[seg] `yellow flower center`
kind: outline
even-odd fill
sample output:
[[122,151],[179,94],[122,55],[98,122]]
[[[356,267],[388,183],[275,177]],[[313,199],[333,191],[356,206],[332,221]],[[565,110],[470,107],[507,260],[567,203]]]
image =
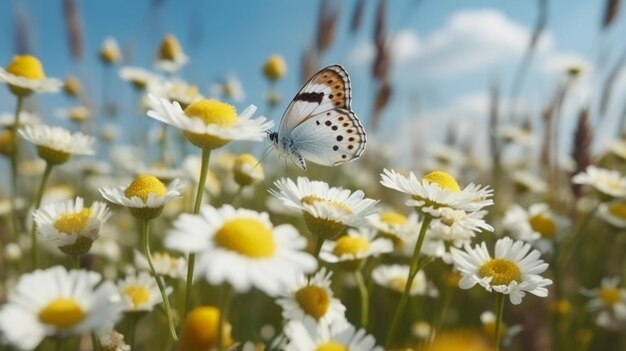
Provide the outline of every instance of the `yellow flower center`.
[[[237,116],[236,109],[231,105],[214,100],[203,99],[192,103],[183,110],[187,116],[199,118],[207,125],[216,125],[222,127],[227,127],[231,126],[237,122]],[[209,135],[202,133],[185,132],[186,138],[193,144],[204,149],[215,149],[225,145],[231,140],[221,138],[217,136]]]
[[610,214],[621,219],[622,219],[626,220],[626,202],[614,202],[609,206],[609,210]]
[[295,294],[295,298],[301,308],[308,314],[312,316],[317,320],[320,320],[326,313],[329,307],[330,302],[330,298],[327,293],[326,290],[321,287],[314,285],[309,285],[298,290]]
[[301,198],[301,203],[310,205],[314,205],[315,203],[320,202],[327,204],[337,209],[347,215],[352,213],[351,208],[341,202],[324,199],[319,197],[315,195],[309,195]]
[[349,255],[355,257],[360,253],[366,251],[369,247],[369,241],[361,237],[353,236],[343,236],[336,241],[334,246],[333,252],[336,256],[340,257],[343,255]]
[[348,351],[348,348],[341,344],[333,341],[330,341],[325,343],[318,346],[315,351]]
[[285,60],[279,55],[273,55],[268,58],[263,68],[263,72],[267,79],[271,81],[275,81],[281,78],[285,75],[287,70],[287,66]]
[[70,76],[64,82],[64,87],[63,85],[64,92],[68,95],[72,97],[76,97],[80,94],[82,89],[80,83],[77,78]]
[[398,225],[398,226],[406,224],[408,220],[407,217],[401,214],[393,212],[388,212],[380,215],[380,220],[385,223],[391,225]]
[[599,293],[599,297],[605,305],[612,306],[616,304],[621,301],[621,295],[620,291],[616,288],[610,287],[606,287],[601,289]]
[[155,176],[142,174],[144,175],[138,175],[133,181],[126,189],[124,192],[125,197],[131,198],[135,196],[141,199],[146,202],[149,194],[152,193],[156,196],[159,197],[165,196],[167,192],[167,189],[163,183],[157,178]]
[[505,285],[509,285],[512,281],[521,282],[521,272],[518,266],[511,261],[504,259],[492,259],[480,266],[479,274],[481,278],[488,277],[492,277],[491,284],[492,286]]
[[529,223],[532,229],[537,232],[543,237],[548,238],[553,238],[556,232],[556,225],[552,219],[548,215],[542,214],[537,215],[533,216],[529,219]]
[[[208,306],[204,306],[193,309],[188,315],[181,334],[179,351],[202,351],[211,349],[216,346],[219,327],[220,310],[214,307]],[[232,344],[231,333],[231,324],[226,322],[223,328],[222,340],[223,346],[228,346]]]
[[80,305],[74,300],[70,298],[59,298],[52,301],[39,312],[39,319],[42,323],[50,325],[60,329],[68,328],[74,326],[82,321],[85,317],[85,313]]
[[84,230],[89,221],[93,214],[93,211],[89,208],[83,208],[81,211],[72,213],[64,213],[54,222],[53,226],[60,232],[65,234],[69,234],[78,233]]
[[12,139],[13,141],[13,133],[9,130],[5,130],[1,132],[0,133],[0,154],[2,154],[8,156],[12,155],[14,149]]
[[448,190],[452,192],[459,192],[461,189],[454,177],[447,173],[442,171],[433,171],[422,178],[430,183],[434,183],[438,185],[443,189]]
[[158,54],[158,58],[162,60],[175,61],[182,51],[181,47],[176,37],[172,35],[168,35],[164,37],[164,38],[159,49]]
[[253,155],[249,154],[242,154],[237,157],[234,162],[233,167],[235,181],[240,185],[244,186],[252,184],[255,180],[259,180],[263,179],[263,169],[260,163]]
[[129,286],[124,289],[123,293],[128,297],[129,297],[135,307],[141,306],[146,303],[149,299],[150,295],[150,292],[145,286],[135,285],[133,286]]
[[265,224],[256,219],[244,218],[237,218],[225,222],[215,235],[215,239],[216,244],[224,248],[245,256],[258,259],[272,257],[276,249],[273,235],[270,229],[267,228]]
[[[495,329],[496,324],[494,320],[489,322],[483,324],[483,330],[487,336],[491,339],[495,339],[496,332]],[[500,330],[500,336],[502,336],[506,335],[507,327],[502,322]]]
[[44,79],[45,76],[41,62],[35,57],[30,55],[18,55],[14,56],[12,62],[7,66],[6,71],[11,74],[21,77],[29,79],[37,80]]
[[563,316],[570,314],[572,307],[571,303],[567,300],[563,299],[558,299],[552,306],[552,310],[557,314]]

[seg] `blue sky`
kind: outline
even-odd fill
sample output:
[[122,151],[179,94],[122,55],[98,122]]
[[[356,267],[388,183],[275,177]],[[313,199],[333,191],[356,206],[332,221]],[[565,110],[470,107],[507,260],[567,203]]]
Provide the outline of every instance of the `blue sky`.
[[[105,37],[114,36],[122,47],[132,47],[134,55],[128,64],[149,67],[159,41],[166,32],[176,34],[191,59],[191,64],[180,74],[206,92],[211,82],[234,72],[243,83],[247,97],[240,107],[250,103],[263,106],[266,85],[259,68],[270,54],[281,53],[289,64],[289,75],[277,85],[284,98],[281,111],[299,87],[299,72],[302,53],[314,40],[320,2],[299,0],[261,1],[182,1],[164,0],[159,16],[149,17],[150,0],[78,1],[84,32],[84,55],[80,62],[71,61],[63,13],[63,1],[41,0],[14,0],[0,2],[0,64],[6,65],[14,53],[14,15],[17,8],[26,14],[34,52],[43,62],[48,76],[63,77],[72,74],[79,76],[86,84],[94,97],[98,97],[103,73],[97,58],[97,51]],[[449,124],[450,114],[463,113],[464,105],[480,104],[492,80],[497,77],[507,92],[511,75],[519,60],[537,13],[537,1],[443,1],[423,0],[415,7],[416,0],[389,0],[389,34],[400,39],[397,47],[405,56],[394,61],[393,82],[396,89],[392,103],[385,113],[382,136],[393,136],[405,122],[420,130],[429,116]],[[620,54],[625,43],[617,41],[626,28],[621,18],[607,34],[599,31],[604,1],[596,0],[550,0],[550,16],[547,30],[548,42],[534,65],[524,93],[525,104],[536,110],[545,103],[558,81],[558,75],[551,75],[549,67],[580,59],[593,67],[600,48],[611,48],[610,63]],[[363,28],[354,36],[347,31],[354,1],[335,1],[342,11],[336,39],[322,64],[342,63],[353,78],[354,109],[363,119],[367,119],[373,93],[367,55],[371,37],[374,12],[377,1],[368,0]],[[54,109],[72,104],[63,96],[44,96],[38,100],[45,120],[51,124],[64,124],[54,117]],[[119,81],[115,81],[116,97],[128,107],[132,98],[131,89]],[[13,110],[14,100],[3,88],[0,92],[0,112]],[[419,96],[420,123],[411,122],[415,96]],[[583,90],[589,92],[605,67],[600,66]],[[476,64],[470,69],[454,67],[471,59]],[[467,25],[467,34],[457,28]],[[192,44],[194,34],[198,39]]]

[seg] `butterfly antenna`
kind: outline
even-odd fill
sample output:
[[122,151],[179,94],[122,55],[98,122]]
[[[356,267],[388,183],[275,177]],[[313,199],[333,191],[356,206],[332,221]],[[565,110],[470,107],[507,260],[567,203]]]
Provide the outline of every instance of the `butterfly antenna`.
[[261,157],[255,165],[255,168],[266,158],[270,155],[273,150],[272,149],[273,144],[272,146],[271,144],[267,146],[263,152]]

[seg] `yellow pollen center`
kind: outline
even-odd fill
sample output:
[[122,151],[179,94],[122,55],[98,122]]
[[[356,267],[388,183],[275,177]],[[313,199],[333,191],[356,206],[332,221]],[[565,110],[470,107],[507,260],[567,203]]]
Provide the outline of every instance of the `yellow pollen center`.
[[430,183],[435,183],[444,189],[448,190],[452,192],[459,192],[461,189],[454,177],[447,173],[442,171],[433,171],[422,178]]
[[71,234],[80,232],[84,230],[89,221],[93,214],[93,211],[89,208],[83,208],[81,211],[72,213],[65,213],[60,216],[53,224],[56,229],[60,232],[66,234]]
[[479,272],[480,278],[488,277],[492,277],[491,284],[492,286],[509,285],[512,281],[521,282],[521,272],[518,266],[511,261],[504,259],[491,259],[480,267]]
[[60,329],[68,328],[74,326],[82,321],[85,317],[85,313],[77,302],[70,298],[60,298],[52,301],[44,308],[39,313],[39,319],[42,323],[50,325]]
[[263,72],[267,79],[271,81],[275,81],[281,78],[285,75],[287,70],[287,66],[283,58],[279,55],[273,55],[269,57],[264,67],[263,68]]
[[599,296],[603,303],[606,305],[612,306],[621,301],[621,294],[619,290],[615,288],[609,287],[605,287],[607,288],[602,288],[599,293]]
[[182,50],[177,38],[171,35],[167,35],[163,40],[159,49],[158,55],[160,60],[164,60],[175,61],[178,56]]
[[350,214],[353,212],[352,211],[348,206],[343,203],[335,201],[333,201],[321,198],[314,195],[310,195],[306,196],[301,199],[301,203],[311,205],[313,205],[318,202],[322,202],[331,206],[339,210],[345,214]]
[[150,294],[149,290],[145,286],[136,285],[134,286],[130,286],[124,289],[123,293],[128,297],[129,297],[135,307],[145,304],[149,300]]
[[237,122],[237,116],[236,109],[231,105],[214,100],[203,99],[190,104],[184,111],[187,116],[200,118],[206,125],[215,124],[222,127],[226,127],[231,126]]
[[254,258],[267,258],[273,256],[276,248],[273,235],[270,229],[267,228],[265,224],[256,219],[242,218],[226,221],[217,232],[214,239],[217,245],[242,255]]
[[336,240],[335,246],[333,252],[336,256],[340,257],[344,255],[348,255],[356,257],[360,253],[366,251],[369,247],[369,241],[361,237],[351,236],[344,236]]
[[12,62],[6,67],[6,71],[11,74],[21,77],[29,79],[38,80],[45,78],[45,75],[40,61],[36,57],[29,55],[18,55],[14,56]]
[[542,237],[551,238],[555,236],[556,230],[556,226],[553,220],[548,216],[544,214],[540,214],[533,216],[529,219],[529,223],[533,230],[541,234]]
[[138,175],[133,181],[126,189],[124,192],[124,195],[129,198],[136,196],[146,202],[149,194],[152,193],[157,197],[161,197],[166,195],[167,189],[163,183],[153,175]]
[[609,207],[609,210],[610,214],[615,216],[621,219],[626,219],[626,202],[614,202],[616,203],[612,203]]
[[295,294],[296,300],[301,308],[308,314],[312,316],[317,320],[320,320],[326,313],[329,307],[330,299],[325,289],[315,285],[309,285],[298,290]]
[[386,212],[388,213],[381,214],[379,218],[383,222],[390,225],[402,225],[406,224],[408,220],[407,217],[398,213],[392,212]]
[[318,346],[315,351],[347,351],[348,349],[343,345],[333,341],[330,341],[325,343]]

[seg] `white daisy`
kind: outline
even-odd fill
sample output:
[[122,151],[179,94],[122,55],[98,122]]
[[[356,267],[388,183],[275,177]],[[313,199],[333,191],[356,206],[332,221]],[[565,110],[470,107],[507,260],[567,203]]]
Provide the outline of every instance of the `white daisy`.
[[166,35],[160,45],[157,55],[155,65],[156,68],[169,73],[174,73],[188,63],[189,59],[187,55],[183,51],[176,37],[172,35]]
[[[176,102],[181,105],[183,109],[192,103],[204,98],[196,85],[191,84],[179,79],[172,80],[161,81],[160,84],[153,84],[148,87],[149,93],[164,99],[167,99],[172,102]],[[149,97],[148,102],[148,106],[151,106],[151,100]]]
[[[186,279],[187,264],[185,257],[175,257],[163,251],[152,252],[152,259],[155,270],[158,275],[167,276],[174,279]],[[138,270],[149,271],[150,269],[148,262],[145,256],[137,250],[134,250],[134,265]]]
[[515,185],[515,188],[520,192],[529,192],[538,194],[542,194],[547,192],[549,188],[547,182],[535,174],[525,170],[518,170],[511,173],[511,178]]
[[166,188],[163,183],[155,177],[150,175],[138,175],[132,183],[127,186],[122,186],[113,188],[109,187],[103,187],[99,189],[102,196],[107,200],[115,204],[131,208],[161,208],[167,203],[181,196],[179,190],[181,186],[180,182],[175,180]]
[[56,112],[57,117],[64,120],[70,121],[77,124],[83,123],[91,118],[92,113],[87,107],[83,106],[77,106],[63,109],[58,109]]
[[493,200],[489,199],[492,196],[493,190],[486,187],[471,184],[461,190],[455,179],[450,175],[444,172],[438,171],[427,174],[422,180],[418,180],[414,173],[411,172],[408,178],[399,174],[392,170],[385,169],[381,175],[381,184],[389,188],[411,195],[412,199],[405,202],[407,206],[417,207],[417,209],[434,217],[440,217],[442,208],[447,208],[472,212],[493,204]]
[[614,140],[609,143],[608,148],[609,146],[609,151],[624,160],[626,160],[626,141],[619,139],[618,140]]
[[364,351],[382,351],[382,348],[376,346],[376,340],[363,329],[357,331],[354,326],[344,321],[337,321],[328,326],[321,328],[311,321],[299,322],[301,321],[291,321],[284,327],[284,332],[289,340],[285,348],[286,351],[310,351],[327,350]]
[[137,67],[124,67],[120,69],[119,74],[122,79],[131,83],[134,88],[138,90],[142,90],[147,89],[152,86],[161,84],[163,78],[158,75],[151,72],[145,69]]
[[106,64],[112,64],[116,63],[121,60],[121,52],[118,44],[116,39],[112,37],[106,37],[100,49],[100,59]]
[[[407,283],[407,279],[409,275],[409,265],[404,265],[394,264],[392,265],[381,265],[375,268],[372,272],[372,278],[375,283],[380,286],[395,291],[399,293],[403,293]],[[409,293],[410,296],[425,295],[435,297],[438,295],[438,291],[432,284],[428,282],[424,273],[421,269],[416,275],[412,283]]]
[[71,133],[66,129],[58,127],[52,127],[45,125],[27,125],[18,130],[19,134],[24,138],[34,144],[37,148],[38,155],[43,159],[50,163],[62,163],[68,160],[71,155],[92,155],[96,152],[93,147],[95,140],[93,137],[85,135],[81,133]]
[[363,192],[359,190],[354,192],[342,188],[330,187],[327,183],[320,181],[312,181],[305,177],[298,177],[296,184],[291,179],[283,178],[274,182],[275,189],[269,189],[270,194],[281,200],[284,205],[295,210],[302,211],[308,228],[314,234],[326,238],[333,238],[343,232],[347,226],[358,227],[367,225],[366,217],[374,213],[377,200],[366,198]]
[[242,154],[237,156],[233,165],[233,172],[234,180],[241,186],[247,186],[260,181],[264,180],[264,175],[263,168],[259,161],[251,154]]
[[39,270],[23,275],[0,310],[0,330],[8,343],[20,349],[33,350],[47,336],[63,337],[73,335],[80,335],[101,329],[116,322],[121,316],[121,303],[120,298],[114,285],[106,281],[102,282],[100,274],[83,270],[74,270],[68,271],[59,265],[45,270]]
[[244,209],[236,209],[228,205],[217,209],[205,204],[198,215],[182,214],[174,224],[174,228],[165,239],[165,246],[170,249],[186,253],[197,253],[195,275],[203,277],[211,284],[220,284],[227,281],[238,292],[248,291],[252,286],[270,295],[275,295],[293,283],[300,274],[313,272],[317,265],[316,260],[303,250],[306,246],[306,240],[290,225],[273,226],[267,214]]
[[368,228],[359,228],[358,230],[354,229],[348,229],[347,234],[340,237],[334,241],[326,240],[323,245],[319,257],[324,261],[331,263],[342,263],[344,268],[349,268],[358,269],[367,258],[372,257],[376,257],[382,254],[388,253],[393,251],[393,244],[391,240],[381,238],[375,239],[376,235],[376,231]]
[[572,182],[576,184],[589,185],[604,195],[615,198],[626,197],[626,177],[624,177],[617,171],[599,168],[592,165],[587,167],[586,171],[575,175],[572,179]]
[[63,252],[73,256],[86,254],[90,249],[92,244],[99,236],[102,226],[112,214],[104,203],[95,201],[90,207],[85,207],[83,199],[79,197],[75,199],[61,202],[48,203],[33,212],[33,217],[41,239],[45,241],[51,241]]
[[26,96],[32,93],[51,93],[60,91],[63,84],[60,80],[46,77],[43,71],[43,67],[38,59],[29,55],[13,56],[12,62],[5,68],[0,67],[0,80],[8,85],[10,90],[15,94],[21,96]]
[[[148,272],[141,272],[137,274],[129,275],[123,279],[118,280],[117,287],[123,303],[123,308],[125,313],[140,312],[145,312],[152,311],[156,305],[163,302],[158,286],[154,278]],[[166,287],[166,293],[171,293],[172,289],[171,287]]]
[[165,99],[150,95],[151,107],[147,114],[151,117],[167,124],[172,125],[186,132],[186,137],[195,145],[202,148],[215,148],[220,147],[233,140],[245,140],[260,141],[266,137],[266,132],[274,125],[264,117],[250,119],[257,108],[253,105],[248,106],[242,113],[237,116],[236,111],[232,106],[212,100],[200,100],[188,106],[184,111],[178,102],[171,102]]
[[369,225],[378,231],[379,235],[393,240],[395,245],[397,240],[402,238],[410,233],[414,233],[419,231],[420,225],[418,221],[418,216],[414,213],[410,214],[406,216],[397,212],[390,211],[388,212],[378,213],[368,216],[367,218]]
[[515,125],[508,125],[506,126],[500,126],[497,130],[496,134],[504,141],[508,143],[515,144],[526,147],[530,148],[534,147],[537,143],[535,139],[535,136],[530,128],[522,126],[522,127]]
[[225,98],[230,99],[235,102],[242,102],[245,98],[245,92],[242,83],[236,75],[230,74],[224,80],[218,83],[212,84],[210,88],[210,92],[212,96],[221,97]]
[[591,298],[588,304],[588,309],[597,314],[595,321],[597,325],[608,329],[621,330],[626,323],[626,289],[619,289],[620,279],[617,277],[606,277],[602,279],[600,288],[593,289],[589,290],[585,289],[581,292],[586,296]]
[[626,200],[614,200],[610,202],[604,202],[599,205],[598,210],[598,216],[604,220],[608,223],[618,228],[622,229],[626,228]]
[[276,301],[282,308],[282,315],[285,320],[290,321],[292,320],[301,321],[309,319],[320,325],[327,326],[337,320],[345,320],[345,307],[340,300],[334,297],[331,288],[331,280],[332,272],[323,268],[308,279],[303,273],[298,279],[297,283],[288,288]]
[[552,281],[538,275],[548,269],[548,264],[541,260],[539,251],[531,249],[531,245],[520,241],[514,241],[508,237],[497,240],[495,247],[495,258],[492,259],[484,242],[472,248],[468,245],[464,245],[464,250],[452,248],[452,258],[456,267],[462,275],[459,285],[462,289],[468,289],[479,283],[487,290],[509,295],[510,302],[515,305],[520,304],[527,292],[540,297],[545,297],[549,294],[546,286],[551,285]]
[[[19,122],[20,126],[27,125],[38,124],[42,122],[38,114],[22,110],[19,116]],[[15,112],[9,113],[0,113],[0,126],[9,129],[15,124]]]
[[513,204],[505,214],[502,221],[504,230],[514,239],[530,242],[542,252],[546,253],[552,251],[553,241],[561,238],[569,224],[569,220],[564,217],[559,216],[552,212],[548,205],[543,203],[538,203],[530,206],[527,211],[517,204]]
[[97,333],[98,338],[102,351],[131,351],[131,346],[126,344],[124,341],[124,335],[116,331],[111,327],[105,329],[99,330]]

